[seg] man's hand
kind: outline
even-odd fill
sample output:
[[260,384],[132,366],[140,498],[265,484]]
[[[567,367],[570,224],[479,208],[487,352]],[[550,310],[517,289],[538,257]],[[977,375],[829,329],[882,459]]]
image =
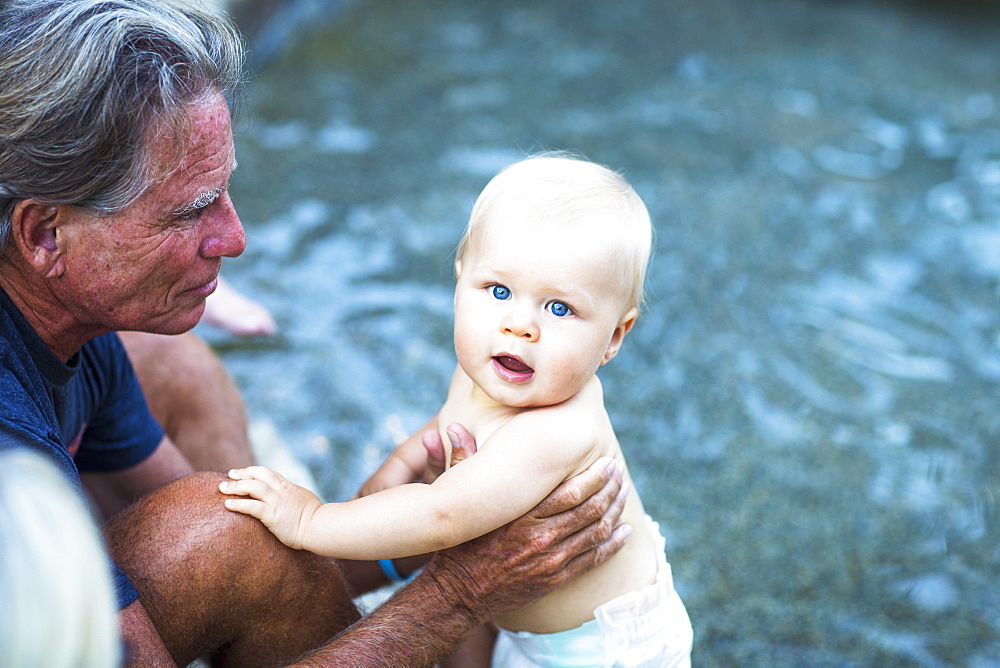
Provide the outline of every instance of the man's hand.
[[[427,465],[423,477],[423,482],[430,484],[446,470],[445,450],[439,432],[435,430],[429,430],[422,435],[422,442],[427,455]],[[476,453],[477,445],[471,433],[462,425],[458,423],[451,423],[446,429],[451,446],[451,466],[455,465]]]
[[497,615],[525,607],[541,596],[561,586],[576,576],[603,562],[622,547],[631,533],[631,526],[617,526],[627,498],[627,485],[623,484],[623,465],[611,458],[602,458],[583,473],[563,483],[534,509],[511,523],[479,538],[438,553],[426,567],[424,575],[433,578],[445,597],[455,605],[465,607],[477,621],[485,621]]

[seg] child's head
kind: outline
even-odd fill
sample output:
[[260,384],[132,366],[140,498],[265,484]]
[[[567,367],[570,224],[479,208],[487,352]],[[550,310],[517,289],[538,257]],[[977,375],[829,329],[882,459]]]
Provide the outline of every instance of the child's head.
[[619,174],[601,165],[557,153],[546,153],[517,162],[504,169],[489,182],[476,201],[466,228],[457,250],[457,261],[461,261],[468,250],[490,224],[507,225],[512,219],[536,225],[558,225],[564,227],[567,235],[590,234],[607,239],[614,254],[613,261],[600,268],[607,279],[616,281],[622,290],[627,308],[641,309],[645,275],[652,247],[653,229],[646,207],[629,183]]
[[516,163],[493,178],[477,200],[456,258],[456,350],[463,369],[492,399],[510,406],[536,406],[556,404],[574,395],[591,378],[598,367],[613,358],[637,317],[642,299],[644,275],[652,244],[652,227],[645,206],[625,180],[607,168],[581,160],[545,154]]

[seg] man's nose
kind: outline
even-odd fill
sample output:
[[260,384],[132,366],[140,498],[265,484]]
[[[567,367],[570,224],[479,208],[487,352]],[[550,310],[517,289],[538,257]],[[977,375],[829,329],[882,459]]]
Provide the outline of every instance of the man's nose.
[[201,248],[201,254],[205,257],[236,257],[244,252],[246,245],[246,237],[244,229],[228,193],[223,193],[217,203],[218,207],[212,212],[212,218],[210,222],[210,232],[203,242]]

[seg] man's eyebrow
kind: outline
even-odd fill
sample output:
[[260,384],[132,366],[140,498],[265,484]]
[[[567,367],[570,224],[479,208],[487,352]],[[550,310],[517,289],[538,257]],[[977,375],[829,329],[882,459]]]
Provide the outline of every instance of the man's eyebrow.
[[[226,185],[200,194],[194,201],[171,212],[171,216],[184,216],[204,208],[212,203],[224,192],[229,188],[228,181]],[[237,169],[239,163],[234,163],[232,171],[230,175]]]
[[203,193],[197,197],[194,201],[171,212],[172,216],[183,216],[194,212],[206,207],[216,200],[226,189],[225,187],[220,187]]

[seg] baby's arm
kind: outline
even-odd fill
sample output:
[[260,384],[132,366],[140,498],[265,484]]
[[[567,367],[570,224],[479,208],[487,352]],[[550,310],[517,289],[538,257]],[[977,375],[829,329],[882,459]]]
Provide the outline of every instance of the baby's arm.
[[421,441],[422,436],[426,431],[436,429],[437,416],[433,416],[429,422],[398,445],[382,464],[359,489],[356,498],[366,496],[385,489],[421,480],[427,467],[427,453]]
[[524,514],[581,466],[582,451],[590,452],[588,435],[570,428],[544,429],[536,419],[514,419],[490,437],[490,446],[442,474],[433,484],[405,484],[345,503],[319,504],[312,494],[294,486],[267,470],[252,466],[249,474],[234,471],[235,481],[220,484],[221,492],[256,498],[227,501],[227,508],[258,517],[287,545],[326,556],[366,560],[400,557],[437,551],[480,536]]
[[249,498],[226,498],[225,505],[227,509],[251,515],[265,524],[282,543],[294,549],[306,549],[306,541],[312,529],[310,523],[317,510],[322,506],[322,501],[312,492],[286,480],[279,474],[262,466],[253,466],[229,471],[229,476],[234,482],[224,482],[220,484],[220,492]]

